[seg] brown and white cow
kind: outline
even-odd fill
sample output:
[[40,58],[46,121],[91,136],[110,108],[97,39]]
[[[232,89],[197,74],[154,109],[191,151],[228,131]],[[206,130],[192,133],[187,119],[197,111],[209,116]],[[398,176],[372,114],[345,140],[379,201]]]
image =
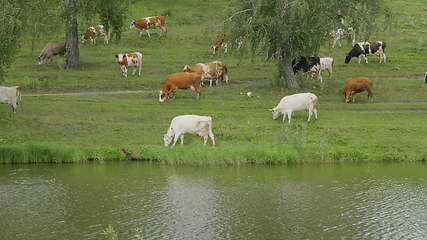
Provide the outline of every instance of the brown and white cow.
[[213,43],[210,48],[211,48],[212,52],[215,55],[218,51],[219,53],[221,46],[224,50],[224,54],[226,54],[228,51],[228,40],[224,39],[225,38],[220,38]]
[[354,45],[350,52],[346,55],[345,62],[347,64],[350,62],[351,58],[356,57],[360,58],[359,59],[359,64],[361,63],[361,59],[363,56],[367,65],[368,61],[368,60],[366,56],[370,55],[374,55],[379,57],[380,60],[379,63],[386,62],[386,57],[385,53],[386,43],[381,41],[377,41],[375,42],[360,42]]
[[373,94],[372,90],[373,86],[373,81],[370,79],[366,77],[357,77],[346,81],[344,85],[344,89],[343,93],[344,97],[344,102],[348,104],[350,100],[350,96],[352,98],[352,102],[355,103],[355,94],[358,93],[362,92],[366,90],[368,93],[368,98],[372,103],[373,101]]
[[228,70],[226,66],[223,62],[219,61],[212,61],[214,62],[204,63],[200,63],[189,66],[190,65],[185,65],[183,69],[184,72],[190,72],[195,73],[201,76],[201,82],[203,86],[203,82],[206,78],[210,80],[210,86],[212,86],[213,82],[214,79],[217,86],[220,82],[222,83],[225,81],[226,84],[229,84]]
[[107,33],[103,25],[95,25],[97,26],[92,26],[90,27],[83,33],[82,38],[82,43],[84,43],[87,41],[91,41],[91,42],[93,46],[96,42],[96,38],[99,37],[103,37],[104,39],[104,44],[108,44],[109,43],[110,31]]
[[194,73],[182,72],[176,72],[168,75],[164,81],[162,89],[159,95],[159,102],[163,102],[168,99],[169,94],[172,93],[175,99],[176,89],[190,89],[196,93],[196,99],[199,100],[201,93],[201,85],[200,81],[201,77],[200,75]]
[[145,31],[147,32],[148,37],[151,37],[149,31],[149,29],[158,28],[156,27],[160,28],[160,36],[164,35],[165,36],[166,36],[167,30],[165,26],[165,22],[166,18],[165,16],[154,16],[150,17],[147,17],[138,19],[131,22],[130,28],[135,28],[140,30],[140,36],[142,36],[144,30]]
[[129,53],[119,54],[115,55],[116,59],[119,64],[122,71],[122,73],[126,78],[127,76],[127,71],[128,67],[134,67],[132,75],[135,75],[137,68],[138,70],[138,76],[142,75],[141,74],[142,67],[143,61],[143,57],[142,53],[138,52],[133,52],[135,53]]
[[66,52],[66,42],[50,42],[45,45],[40,54],[37,58],[38,64],[42,64],[45,60],[52,59],[53,56],[60,55],[64,56]]

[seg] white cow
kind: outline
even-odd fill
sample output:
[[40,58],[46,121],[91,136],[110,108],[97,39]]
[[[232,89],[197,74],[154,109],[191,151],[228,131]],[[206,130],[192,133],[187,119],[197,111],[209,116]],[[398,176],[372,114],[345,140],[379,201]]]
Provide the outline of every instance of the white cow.
[[324,58],[320,58],[320,65],[315,65],[311,70],[311,72],[316,75],[317,75],[321,82],[323,82],[323,79],[321,75],[322,71],[326,70],[327,72],[328,70],[329,77],[331,80],[333,71],[334,59],[331,57],[326,57]]
[[18,104],[20,104],[21,100],[21,89],[19,86],[7,87],[0,86],[0,103],[7,104],[9,104],[12,108],[14,114],[16,113],[16,109]]
[[215,145],[215,141],[214,136],[212,132],[212,117],[208,116],[188,115],[181,115],[173,118],[171,122],[170,126],[167,132],[163,137],[165,146],[168,147],[171,143],[173,139],[172,147],[174,147],[179,138],[181,139],[181,145],[183,144],[184,134],[189,133],[203,137],[205,146],[207,142],[209,136],[211,140],[214,147]]
[[279,103],[275,108],[270,109],[273,115],[273,119],[277,119],[282,112],[283,116],[283,123],[288,116],[288,123],[292,122],[291,121],[292,112],[297,111],[308,110],[309,114],[308,120],[309,122],[313,112],[317,120],[317,110],[315,107],[315,103],[316,105],[318,100],[317,96],[311,93],[300,93],[283,97]]
[[352,45],[356,44],[355,43],[355,32],[353,28],[351,27],[346,28],[348,29],[344,29],[340,28],[335,31],[332,31],[330,34],[334,41],[333,40],[332,48],[335,48],[336,43],[340,44],[339,45],[340,48],[342,43],[338,42],[346,36],[348,36],[350,37],[352,41]]

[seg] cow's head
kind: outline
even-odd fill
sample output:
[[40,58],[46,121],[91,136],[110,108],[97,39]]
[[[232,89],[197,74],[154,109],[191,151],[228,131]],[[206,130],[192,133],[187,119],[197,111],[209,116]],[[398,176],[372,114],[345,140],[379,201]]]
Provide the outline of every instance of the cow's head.
[[344,88],[343,94],[344,98],[344,102],[347,103],[349,103],[350,99],[351,95],[352,97],[353,91],[348,91],[345,89]]
[[43,62],[43,58],[42,60],[41,56],[39,56],[35,59],[37,60],[39,65],[41,65]]
[[115,56],[119,65],[120,65],[121,70],[124,76],[127,76],[128,58],[127,60],[126,54],[116,54]]
[[135,28],[135,21],[132,21],[130,25],[130,29]]
[[213,45],[211,45],[210,49],[212,50],[213,54],[216,54],[219,49],[220,46],[215,44]]
[[159,100],[161,103],[165,101],[167,98],[167,93],[162,91],[162,89],[159,94]]
[[268,110],[272,112],[272,116],[273,120],[277,119],[279,117],[280,113],[277,108],[273,108]]
[[191,69],[189,65],[185,65],[183,69],[183,72],[191,72]]
[[170,133],[169,135],[169,130],[168,133],[167,133],[163,136],[164,146],[167,147],[171,144],[173,137]]
[[347,65],[350,61],[352,57],[348,54],[347,54],[345,58],[345,62]]

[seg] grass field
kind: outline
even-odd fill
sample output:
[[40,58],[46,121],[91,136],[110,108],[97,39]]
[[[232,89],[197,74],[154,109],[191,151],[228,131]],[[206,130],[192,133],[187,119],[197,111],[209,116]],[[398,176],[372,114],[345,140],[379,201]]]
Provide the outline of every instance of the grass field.
[[[143,91],[129,94],[93,94],[86,96],[28,96],[23,98],[23,108],[11,119],[8,106],[0,104],[0,163],[35,162],[83,162],[89,159],[103,160],[124,159],[121,148],[128,149],[140,158],[172,164],[192,164],[196,165],[261,163],[272,164],[360,161],[415,161],[427,159],[427,129],[424,124],[427,114],[427,84],[422,84],[423,74],[426,70],[423,58],[427,53],[427,11],[421,1],[387,0],[388,4],[395,14],[393,29],[375,33],[370,40],[381,40],[387,42],[386,54],[389,62],[379,65],[377,57],[369,57],[370,64],[358,64],[355,58],[348,65],[344,64],[344,56],[352,46],[343,40],[343,48],[330,49],[330,42],[326,42],[320,52],[320,56],[333,56],[336,62],[333,80],[324,75],[326,82],[322,87],[317,81],[303,80],[304,89],[291,91],[270,85],[276,74],[276,65],[274,61],[266,62],[262,54],[253,58],[249,56],[240,59],[234,54],[214,56],[208,50],[222,20],[222,6],[229,1],[221,0],[208,1],[194,0],[170,1],[161,0],[148,2],[135,2],[130,9],[129,22],[134,18],[170,12],[167,22],[168,36],[162,39],[157,36],[140,38],[137,31],[130,29],[125,32],[121,42],[103,46],[100,42],[95,46],[81,45],[81,66],[78,71],[68,72],[61,70],[62,58],[56,58],[53,63],[37,65],[35,59],[43,43],[31,54],[30,43],[25,40],[4,85],[21,85],[25,94],[132,90]],[[181,70],[185,64],[218,60],[225,62],[229,67],[231,86],[204,87],[201,102],[195,102],[192,92],[178,91],[176,100],[160,104],[157,98],[165,75]],[[181,114],[213,115],[213,130],[218,143],[217,148],[203,147],[200,138],[188,136],[185,140],[185,145],[170,149],[163,147],[162,136],[166,131],[172,118]],[[298,92],[312,92],[319,96],[319,119],[306,124],[307,112],[295,112],[291,125],[272,120],[268,109],[276,105],[283,96]],[[367,103],[366,93],[359,94],[357,104],[342,104],[342,86],[344,81],[355,76],[371,76],[375,81],[374,104]],[[122,77],[114,56],[119,52],[143,51],[145,60],[142,77]],[[250,98],[240,94],[251,90],[254,96]],[[63,40],[59,38],[44,41]]]

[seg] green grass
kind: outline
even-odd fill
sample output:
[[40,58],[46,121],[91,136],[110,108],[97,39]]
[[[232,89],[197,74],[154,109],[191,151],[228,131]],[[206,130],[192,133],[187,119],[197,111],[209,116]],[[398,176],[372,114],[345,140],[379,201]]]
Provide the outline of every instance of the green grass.
[[[369,57],[370,64],[358,64],[354,58],[349,65],[344,64],[344,57],[351,47],[349,43],[343,42],[343,48],[331,49],[326,42],[319,55],[334,57],[336,64],[332,81],[324,74],[325,85],[321,86],[317,81],[303,80],[304,89],[291,91],[272,86],[271,82],[275,75],[276,65],[273,61],[266,62],[262,53],[252,59],[249,55],[241,60],[233,55],[211,56],[209,46],[220,27],[221,13],[210,9],[223,9],[224,0],[204,1],[188,0],[176,2],[161,0],[148,2],[136,2],[131,8],[129,19],[154,15],[168,11],[172,14],[167,20],[168,36],[162,39],[157,36],[140,38],[136,30],[126,30],[121,42],[103,46],[100,42],[95,46],[81,45],[81,65],[79,70],[72,72],[61,70],[62,58],[56,58],[53,63],[38,66],[34,60],[38,52],[31,53],[29,42],[25,41],[8,76],[5,85],[21,85],[25,94],[38,93],[130,90],[145,90],[141,93],[116,95],[23,97],[23,108],[12,119],[9,115],[10,107],[0,104],[0,163],[69,162],[84,162],[88,159],[102,161],[114,159],[125,160],[121,148],[129,150],[142,159],[169,164],[187,164],[198,165],[283,164],[356,161],[415,161],[427,159],[427,130],[424,123],[427,116],[427,84],[422,83],[422,74],[426,71],[423,58],[427,53],[426,12],[420,1],[386,1],[394,11],[396,22],[392,30],[375,33],[371,40],[385,40],[388,46],[386,50],[389,63],[379,65],[377,57]],[[178,91],[176,100],[160,104],[158,100],[158,92],[165,76],[173,72],[180,71],[185,64],[218,60],[222,60],[229,66],[231,86],[207,87],[203,89],[201,102],[195,102],[192,92]],[[171,149],[163,147],[162,138],[174,116],[182,114],[196,114],[213,116],[213,129],[218,145],[215,149],[210,146],[204,147],[199,137],[186,136],[184,145]],[[272,119],[268,109],[276,105],[283,96],[294,93],[311,91],[319,96],[319,119],[306,124],[307,112],[294,113],[292,123],[288,125]],[[343,104],[342,85],[345,80],[356,76],[375,76],[374,104],[369,104],[365,93],[357,95],[357,104]],[[137,51],[143,51],[145,60],[142,77],[123,77],[113,55],[122,52]],[[239,93],[252,90],[254,97],[249,98]],[[61,39],[44,39],[48,41]]]

